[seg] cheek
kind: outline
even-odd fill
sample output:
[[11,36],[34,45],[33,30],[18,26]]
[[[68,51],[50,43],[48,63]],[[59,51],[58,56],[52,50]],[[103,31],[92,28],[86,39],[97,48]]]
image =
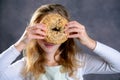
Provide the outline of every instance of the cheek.
[[60,46],[61,45],[56,45],[56,48],[59,48]]

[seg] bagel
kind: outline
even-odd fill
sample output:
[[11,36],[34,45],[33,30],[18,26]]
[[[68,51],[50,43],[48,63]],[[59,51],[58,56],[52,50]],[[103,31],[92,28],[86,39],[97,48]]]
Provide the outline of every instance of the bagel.
[[40,22],[40,23],[45,24],[45,25],[47,28],[46,34],[47,34],[45,38],[46,41],[50,43],[56,44],[60,44],[64,42],[68,39],[67,37],[67,33],[66,35],[64,31],[65,27],[65,26],[68,22],[69,21],[60,15],[55,13],[51,13],[46,15],[45,15]]

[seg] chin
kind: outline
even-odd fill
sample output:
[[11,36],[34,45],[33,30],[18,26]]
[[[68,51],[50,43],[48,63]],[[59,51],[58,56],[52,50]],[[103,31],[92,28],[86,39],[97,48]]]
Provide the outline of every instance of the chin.
[[51,48],[44,48],[43,50],[47,53],[55,53],[56,52],[58,48],[53,48],[55,47]]

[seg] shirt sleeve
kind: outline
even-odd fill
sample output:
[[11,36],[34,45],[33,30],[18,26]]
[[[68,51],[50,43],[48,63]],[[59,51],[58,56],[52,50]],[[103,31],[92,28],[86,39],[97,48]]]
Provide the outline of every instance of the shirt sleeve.
[[84,61],[85,65],[84,63],[83,74],[107,74],[120,73],[120,52],[119,52],[116,50],[106,45],[99,42],[97,42],[96,48],[92,51],[97,54],[97,56],[88,54],[84,54],[84,58],[85,57],[83,61]]
[[0,80],[24,80],[24,78],[22,74],[23,69],[25,66],[25,58],[23,58],[10,65],[3,71],[0,71]]
[[5,69],[6,68],[10,65],[11,65],[11,64],[20,54],[20,53],[14,46],[13,44],[12,46],[11,46],[6,50],[0,54],[0,63],[1,67],[0,65],[0,71]]

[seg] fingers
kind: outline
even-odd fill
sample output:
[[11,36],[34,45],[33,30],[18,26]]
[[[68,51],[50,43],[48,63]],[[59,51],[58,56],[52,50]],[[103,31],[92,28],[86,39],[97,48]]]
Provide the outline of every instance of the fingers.
[[41,35],[42,36],[38,35],[30,34],[29,37],[31,39],[44,39],[45,37]]
[[[35,30],[37,29],[42,31],[46,31],[46,26],[45,25],[40,23],[41,24],[36,24],[32,26],[30,26],[27,28]],[[29,27],[30,27],[31,28],[29,28]]]
[[70,38],[78,38],[79,36],[79,34],[77,33],[75,34],[71,34],[67,37]]
[[44,39],[46,35],[46,29],[45,25],[41,24],[35,24],[37,25],[27,27],[26,31],[28,38],[33,39]]
[[46,26],[44,24],[40,23],[38,25],[37,23],[34,27],[43,31],[46,31]]
[[66,27],[65,31],[68,35],[68,38],[78,38],[85,33],[85,27],[81,24],[76,21],[72,21],[70,22],[66,25]]
[[45,31],[43,31],[39,29],[31,29],[30,33],[36,35],[40,35],[41,37],[41,35],[45,36],[46,35]]
[[83,25],[76,21],[72,21],[67,24],[68,28],[73,28],[84,29],[85,27]]

